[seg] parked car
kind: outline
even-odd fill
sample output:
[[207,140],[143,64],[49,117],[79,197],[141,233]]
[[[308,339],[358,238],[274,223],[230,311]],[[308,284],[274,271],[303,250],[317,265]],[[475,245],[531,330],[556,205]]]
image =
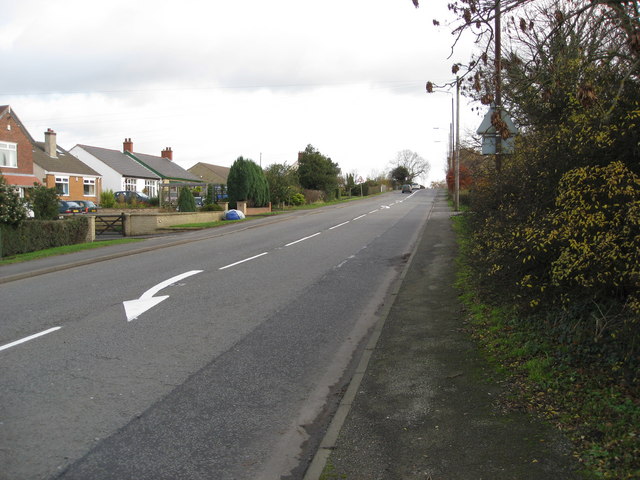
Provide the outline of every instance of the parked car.
[[97,213],[98,209],[97,205],[94,202],[86,200],[76,200],[78,201],[74,201],[84,208],[84,213]]
[[203,197],[199,196],[195,196],[194,199],[195,203],[197,207],[201,207],[204,205],[204,201]]
[[403,185],[402,186],[402,193],[411,193],[412,190],[411,185],[407,184]]
[[411,185],[411,189],[414,190],[418,190],[420,189],[420,185],[416,183],[412,183]]
[[137,203],[150,204],[151,200],[149,196],[141,192],[127,191],[118,191],[113,194],[117,202],[130,203]]
[[79,214],[83,213],[83,207],[74,201],[64,201],[58,200],[59,214]]

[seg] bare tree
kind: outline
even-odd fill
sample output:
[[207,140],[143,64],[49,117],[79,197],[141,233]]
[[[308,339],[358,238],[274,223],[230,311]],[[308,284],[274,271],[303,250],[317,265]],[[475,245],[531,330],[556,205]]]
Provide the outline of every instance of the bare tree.
[[406,149],[397,153],[396,158],[390,162],[392,168],[403,167],[408,171],[410,180],[412,181],[421,176],[426,176],[429,172],[431,167],[428,161],[423,158],[415,152]]

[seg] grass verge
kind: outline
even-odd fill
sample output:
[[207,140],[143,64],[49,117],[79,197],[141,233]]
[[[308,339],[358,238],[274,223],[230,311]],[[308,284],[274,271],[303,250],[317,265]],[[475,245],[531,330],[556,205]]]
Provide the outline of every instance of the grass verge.
[[575,458],[580,464],[585,478],[602,479],[640,479],[640,403],[638,385],[627,377],[620,365],[603,369],[604,362],[596,358],[578,357],[566,355],[560,342],[536,325],[535,321],[519,319],[506,309],[488,305],[475,293],[464,255],[467,240],[463,216],[455,216],[454,221],[460,244],[458,287],[467,310],[470,331],[484,356],[502,374],[506,375],[510,385],[507,394],[498,402],[502,408],[525,411],[554,425],[565,434],[573,444]]
[[51,256],[73,253],[80,251],[127,243],[142,241],[141,239],[119,239],[117,240],[98,241],[90,243],[85,243],[51,248],[38,251],[6,257],[0,260],[0,266],[10,264],[28,261]]

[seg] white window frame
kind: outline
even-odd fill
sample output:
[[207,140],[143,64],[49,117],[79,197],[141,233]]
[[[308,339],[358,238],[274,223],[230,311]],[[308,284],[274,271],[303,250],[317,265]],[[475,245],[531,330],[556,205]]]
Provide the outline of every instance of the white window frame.
[[[55,187],[58,194],[58,195],[63,196],[68,196],[70,195],[69,191],[69,176],[56,176],[55,179]],[[62,186],[61,190],[57,187],[60,185]],[[66,184],[66,188],[65,190],[65,186]]]
[[[96,182],[95,178],[84,178],[83,181],[83,194],[84,196],[88,196],[95,197],[96,195]],[[87,188],[88,188],[91,193],[87,193]]]
[[135,178],[131,178],[125,177],[124,180],[124,190],[127,191],[137,191],[137,179]]
[[145,180],[145,188],[146,192],[149,197],[156,197],[157,195],[157,182],[153,180]]
[[13,168],[18,168],[17,149],[17,143],[9,142],[0,142],[0,167]]

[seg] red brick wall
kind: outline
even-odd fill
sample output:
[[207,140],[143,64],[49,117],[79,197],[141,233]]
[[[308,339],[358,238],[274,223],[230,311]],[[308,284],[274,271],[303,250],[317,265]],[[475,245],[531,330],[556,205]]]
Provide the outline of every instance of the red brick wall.
[[[17,158],[18,168],[14,168],[0,167],[0,173],[9,175],[18,173],[33,174],[33,159],[31,143],[18,126],[10,112],[0,119],[0,141],[12,142],[18,144],[17,149]],[[9,125],[10,129],[7,128]]]

